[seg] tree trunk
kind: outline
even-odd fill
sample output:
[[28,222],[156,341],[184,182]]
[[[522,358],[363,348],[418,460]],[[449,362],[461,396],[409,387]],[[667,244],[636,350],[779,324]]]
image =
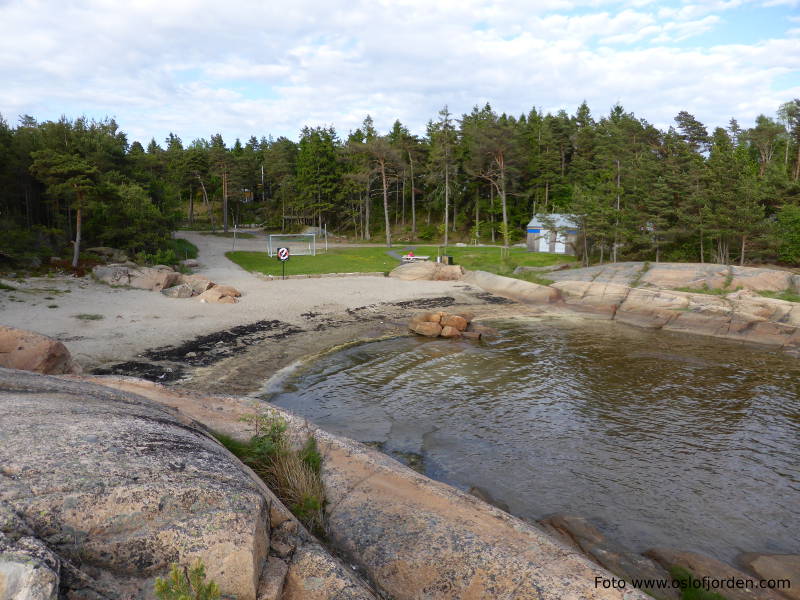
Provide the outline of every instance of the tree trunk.
[[447,154],[445,160],[445,201],[444,214],[445,218],[444,229],[444,241],[443,241],[445,248],[448,244],[448,238],[449,216],[449,167],[447,163]]
[[365,198],[365,211],[364,240],[371,240],[370,225],[370,206],[371,202],[370,191],[371,183],[369,175],[367,177],[366,195]]
[[617,168],[616,189],[617,187],[616,202],[616,212],[615,221],[614,240],[612,250],[612,262],[617,263],[617,251],[619,240],[618,236],[619,222],[620,200],[621,174],[620,161],[616,161]]
[[409,158],[410,170],[411,200],[411,207],[412,229],[412,238],[415,239],[416,237],[416,223],[415,200],[414,173],[413,170],[413,161],[410,151],[408,153]]
[[386,243],[387,247],[391,247],[391,234],[388,203],[388,187],[385,169],[386,165],[384,160],[379,163],[381,173],[383,189],[383,197],[385,221],[386,233]]
[[505,170],[504,157],[501,157],[498,163],[500,170],[500,186],[499,191],[501,198],[501,204],[502,208],[504,244],[505,248],[508,248],[510,244],[510,233],[508,225],[507,208],[506,191]]
[[491,241],[493,244],[496,242],[495,231],[494,222],[495,224],[494,205],[494,186],[490,185],[490,205],[491,237]]
[[78,204],[76,210],[76,228],[75,241],[73,253],[72,267],[77,269],[79,259],[82,228],[82,197],[79,195]]
[[227,171],[223,169],[223,182],[222,180],[223,188],[223,231],[227,233],[228,231],[228,184]]
[[741,247],[740,266],[744,266],[745,259],[746,235],[743,235],[742,238]]
[[211,208],[206,189],[202,180],[198,173],[197,177],[199,182],[201,186],[204,202],[209,215],[212,229],[212,231],[215,231],[215,223],[212,209]]

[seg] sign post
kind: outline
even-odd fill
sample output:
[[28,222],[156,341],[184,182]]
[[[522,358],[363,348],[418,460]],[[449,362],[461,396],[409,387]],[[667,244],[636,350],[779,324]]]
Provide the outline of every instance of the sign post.
[[282,247],[277,249],[277,258],[281,261],[282,267],[282,279],[285,280],[285,265],[287,260],[289,260],[290,256],[289,248],[285,247]]

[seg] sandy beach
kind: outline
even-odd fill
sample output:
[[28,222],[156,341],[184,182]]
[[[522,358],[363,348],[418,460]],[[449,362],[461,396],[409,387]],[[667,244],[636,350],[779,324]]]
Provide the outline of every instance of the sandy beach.
[[[201,303],[198,299],[171,299],[157,292],[112,287],[95,281],[90,277],[78,278],[69,276],[31,278],[25,281],[3,280],[18,289],[0,292],[0,323],[41,333],[62,341],[86,372],[127,362],[146,363],[154,361],[174,369],[190,356],[180,384],[240,392],[252,392],[255,380],[260,380],[301,356],[353,340],[403,333],[407,318],[419,309],[460,306],[492,312],[498,308],[481,298],[482,291],[463,282],[402,281],[391,278],[365,276],[268,281],[242,269],[223,255],[233,247],[232,239],[190,232],[178,234],[198,246],[200,267],[194,270],[215,282],[236,287],[243,295],[235,305]],[[235,241],[237,250],[264,251],[265,241],[260,237]],[[129,366],[112,372],[142,376],[142,366]],[[150,349],[165,348],[172,351],[162,355],[142,356]],[[196,348],[185,343],[205,337],[205,348]],[[158,374],[149,373],[149,378],[159,380]]]

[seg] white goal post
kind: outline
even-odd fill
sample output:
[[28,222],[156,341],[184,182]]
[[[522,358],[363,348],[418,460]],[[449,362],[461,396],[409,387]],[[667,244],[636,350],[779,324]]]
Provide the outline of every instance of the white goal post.
[[273,257],[276,255],[278,248],[284,247],[289,248],[290,255],[307,255],[316,256],[316,234],[269,234],[267,242],[267,251],[269,256]]

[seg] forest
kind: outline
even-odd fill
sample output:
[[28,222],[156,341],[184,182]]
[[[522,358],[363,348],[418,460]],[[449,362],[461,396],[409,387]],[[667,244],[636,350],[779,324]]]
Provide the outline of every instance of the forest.
[[594,117],[584,101],[572,116],[563,110],[551,115],[536,109],[518,116],[499,114],[488,104],[458,117],[445,108],[428,121],[425,135],[414,135],[398,120],[387,133],[379,133],[368,115],[358,129],[341,136],[333,126],[305,127],[296,141],[267,135],[229,144],[218,134],[186,143],[172,132],[163,142],[131,143],[113,119],[91,120],[84,117],[41,122],[25,114],[14,127],[0,116],[0,262],[36,266],[52,256],[69,256],[76,267],[83,247],[102,245],[122,249],[141,262],[175,262],[170,233],[177,228],[226,230],[240,223],[257,223],[274,232],[298,232],[311,225],[347,239],[391,244],[419,241],[448,245],[456,242],[510,245],[524,239],[526,225],[534,214],[569,213],[580,231],[576,252],[585,263],[626,260],[800,264],[800,99],[795,99],[743,126],[734,119],[711,131],[686,110],[675,115],[675,124],[664,131],[616,105],[604,116]]

